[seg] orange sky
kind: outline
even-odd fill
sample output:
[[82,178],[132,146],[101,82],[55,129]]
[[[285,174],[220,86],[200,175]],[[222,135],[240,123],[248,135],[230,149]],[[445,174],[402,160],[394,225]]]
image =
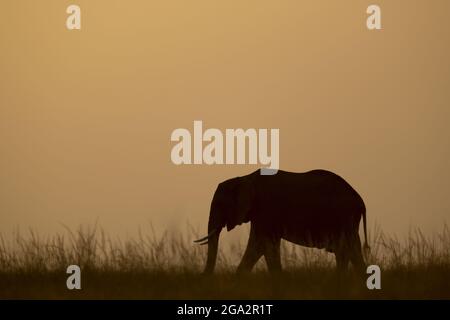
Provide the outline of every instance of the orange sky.
[[439,230],[450,214],[449,126],[450,78],[450,2],[446,0],[380,1],[383,31],[368,31],[365,26],[367,1],[287,1],[243,1],[175,0],[137,1],[77,0],[82,16],[82,31],[68,31],[65,27],[66,7],[74,1],[27,1],[5,0],[0,15],[0,232],[7,233],[17,226],[34,228],[43,233],[63,230],[60,222],[72,227],[97,221],[112,234],[132,234],[151,220],[158,229],[183,225],[187,220],[204,231],[211,198],[217,184],[224,179],[249,173],[258,166],[175,166],[170,159],[171,146],[170,135],[175,128],[192,128],[193,120],[202,120],[205,128],[280,128],[280,168],[299,172],[324,167],[340,174],[359,191],[366,203],[369,225],[377,223],[388,232],[405,233],[410,226],[419,226],[429,233]]

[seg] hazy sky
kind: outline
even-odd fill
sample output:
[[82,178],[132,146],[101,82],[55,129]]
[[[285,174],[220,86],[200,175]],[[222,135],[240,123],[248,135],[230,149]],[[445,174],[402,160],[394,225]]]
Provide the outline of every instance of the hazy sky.
[[[329,1],[195,0],[115,1],[107,0],[46,1],[3,0],[0,15],[0,232],[7,233],[17,227],[32,227],[44,233],[62,230],[60,222],[72,227],[97,221],[112,234],[131,234],[151,221],[159,230],[188,222],[205,230],[211,198],[217,184],[223,180],[255,170],[258,166],[175,166],[170,159],[171,148],[170,133],[177,128],[192,128],[193,120],[202,120],[205,128],[280,128],[280,165],[282,169],[299,172],[317,168],[329,169],[343,176],[362,196],[366,203],[369,225],[377,223],[387,232],[405,233],[410,226],[420,226],[428,233],[440,229],[444,221],[450,221],[449,121],[450,117],[450,0],[377,1],[382,10],[382,31],[370,31],[365,27],[366,9],[372,1]],[[82,30],[69,32],[65,26],[67,6],[73,2],[81,7]]]

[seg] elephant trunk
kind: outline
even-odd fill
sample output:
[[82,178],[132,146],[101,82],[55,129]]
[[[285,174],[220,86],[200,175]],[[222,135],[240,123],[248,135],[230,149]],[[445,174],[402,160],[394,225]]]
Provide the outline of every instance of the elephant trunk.
[[210,213],[208,225],[208,235],[205,237],[195,241],[197,243],[203,245],[208,244],[208,249],[206,265],[203,274],[211,274],[214,270],[216,262],[218,250],[218,246],[220,234],[222,230],[226,223],[224,212],[217,207],[216,195],[215,195],[212,203]]
[[210,211],[210,216],[208,224],[208,238],[207,243],[208,247],[207,260],[203,274],[209,274],[213,273],[217,259],[219,238],[222,229],[224,225],[224,219],[221,211],[214,208]]
[[218,250],[218,245],[220,233],[220,230],[216,231],[216,233],[215,231],[209,239],[208,244],[208,249],[206,265],[203,273],[206,274],[211,274],[214,270],[216,262]]

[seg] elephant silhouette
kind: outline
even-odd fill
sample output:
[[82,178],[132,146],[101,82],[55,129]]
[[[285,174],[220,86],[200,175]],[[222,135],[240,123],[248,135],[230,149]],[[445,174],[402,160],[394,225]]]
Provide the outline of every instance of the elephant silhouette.
[[289,172],[280,170],[275,175],[262,175],[259,169],[251,174],[226,180],[218,185],[211,203],[207,236],[194,242],[208,245],[207,259],[204,273],[209,274],[213,272],[216,262],[219,238],[222,229],[226,226],[228,231],[243,223],[251,222],[250,234],[247,247],[237,270],[238,273],[250,272],[257,261],[264,255],[269,272],[275,273],[281,271],[280,246],[281,239],[300,245],[309,247],[322,248],[335,254],[337,271],[341,272],[347,269],[350,261],[356,270],[363,272],[365,267],[359,234],[359,225],[362,216],[365,242],[364,247],[369,248],[367,244],[366,215],[366,207],[360,195],[340,175],[324,170],[314,170],[302,173]]

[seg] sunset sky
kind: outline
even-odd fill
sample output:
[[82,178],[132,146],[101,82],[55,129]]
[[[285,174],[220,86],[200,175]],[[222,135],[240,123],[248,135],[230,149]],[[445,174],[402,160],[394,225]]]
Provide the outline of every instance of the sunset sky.
[[[61,223],[73,227],[96,222],[113,235],[131,235],[151,222],[159,230],[185,227],[187,221],[202,231],[206,230],[209,205],[217,184],[226,179],[255,171],[256,165],[174,165],[171,160],[171,132],[179,127],[192,130],[193,120],[202,120],[204,128],[278,128],[280,132],[280,169],[301,172],[322,167],[340,174],[360,193],[366,204],[369,227],[378,224],[385,232],[403,234],[411,227],[420,227],[428,234],[440,230],[445,221],[450,222],[450,124],[450,0],[376,1],[382,11],[382,31],[369,31],[366,27],[366,9],[371,1],[279,1],[141,0],[119,1],[103,0],[49,1],[4,0],[0,13],[0,233],[8,234],[18,227],[25,229],[31,227],[44,234],[62,231]],[[81,30],[66,30],[67,6],[74,3],[81,7]]]

